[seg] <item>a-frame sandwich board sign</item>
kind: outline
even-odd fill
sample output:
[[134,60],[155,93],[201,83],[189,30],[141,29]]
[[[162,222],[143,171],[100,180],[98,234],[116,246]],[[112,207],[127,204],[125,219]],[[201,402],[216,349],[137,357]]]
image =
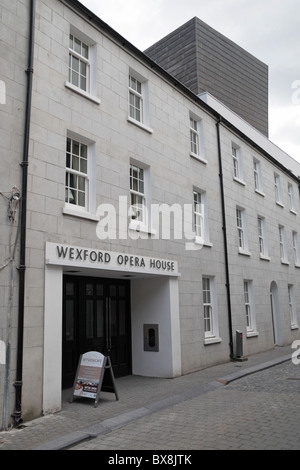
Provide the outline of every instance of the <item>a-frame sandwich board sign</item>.
[[98,406],[100,392],[103,391],[115,393],[116,399],[117,401],[119,398],[116,388],[114,376],[111,363],[109,356],[105,356],[98,352],[90,351],[80,356],[76,374],[74,382],[72,395],[69,402],[72,403],[75,397],[95,398],[94,408]]

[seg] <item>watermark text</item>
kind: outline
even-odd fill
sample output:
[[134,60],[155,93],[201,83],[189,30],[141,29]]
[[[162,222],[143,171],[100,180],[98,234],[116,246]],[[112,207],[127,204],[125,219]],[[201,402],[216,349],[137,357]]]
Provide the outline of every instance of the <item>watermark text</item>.
[[300,80],[295,80],[292,84],[292,89],[296,90],[292,93],[292,103],[295,105],[299,105],[300,103]]
[[292,344],[292,349],[296,349],[297,350],[292,353],[292,363],[295,365],[299,365],[300,363],[300,340],[295,340]]
[[134,240],[152,238],[150,239],[172,240],[185,240],[185,250],[198,250],[202,249],[204,242],[204,236],[206,228],[204,221],[204,213],[205,209],[203,204],[184,204],[183,206],[175,203],[171,205],[165,204],[153,204],[149,207],[143,204],[128,205],[127,196],[120,196],[117,209],[113,204],[105,203],[98,206],[96,214],[99,219],[96,229],[97,237],[101,240],[122,240],[130,238]]

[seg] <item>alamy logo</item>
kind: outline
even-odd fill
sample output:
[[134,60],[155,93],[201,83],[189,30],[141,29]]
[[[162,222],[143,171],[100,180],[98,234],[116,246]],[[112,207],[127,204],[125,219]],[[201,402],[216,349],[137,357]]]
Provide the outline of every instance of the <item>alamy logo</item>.
[[2,365],[6,364],[6,346],[4,342],[5,341],[0,341],[0,365]]
[[300,80],[297,80],[292,83],[292,89],[296,89],[295,90],[292,95],[292,103],[296,105],[299,105],[300,103]]
[[6,86],[4,81],[2,80],[0,80],[0,105],[2,104],[6,104]]
[[292,363],[295,365],[299,365],[300,363],[300,340],[297,340],[293,342],[291,347],[293,348],[291,349],[296,349],[296,351],[292,353]]
[[101,240],[123,240],[129,238],[135,240],[140,239],[148,239],[149,234],[152,239],[173,240],[185,240],[185,249],[190,251],[193,250],[200,250],[203,246],[204,241],[203,236],[205,232],[204,213],[204,208],[203,204],[186,204],[182,206],[178,204],[169,205],[167,204],[152,204],[149,209],[143,204],[128,205],[127,196],[120,196],[118,211],[113,205],[108,203],[99,205],[97,209],[97,216],[100,218],[96,228],[97,237]]

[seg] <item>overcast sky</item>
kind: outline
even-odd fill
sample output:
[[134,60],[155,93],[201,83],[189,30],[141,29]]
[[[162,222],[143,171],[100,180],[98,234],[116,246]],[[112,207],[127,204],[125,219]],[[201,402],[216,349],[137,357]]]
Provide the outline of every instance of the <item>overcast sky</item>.
[[83,4],[139,49],[144,50],[187,21],[196,16],[243,48],[269,66],[269,136],[272,141],[291,156],[300,162],[300,0],[294,0],[146,0],[80,0]]

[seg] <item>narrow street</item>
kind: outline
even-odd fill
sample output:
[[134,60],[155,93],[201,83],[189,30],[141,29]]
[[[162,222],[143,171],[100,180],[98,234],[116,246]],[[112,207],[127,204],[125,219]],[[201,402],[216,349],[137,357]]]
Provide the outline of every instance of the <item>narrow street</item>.
[[176,451],[187,456],[189,450],[300,450],[300,442],[299,431],[300,425],[300,404],[299,400],[300,382],[300,365],[295,365],[290,361],[253,374],[235,381],[226,386],[217,387],[200,396],[160,411],[136,421],[121,428],[75,446],[70,450],[101,450],[112,451],[111,456],[115,458],[117,451],[122,455],[122,451],[129,450],[147,450],[154,451],[165,450]]

